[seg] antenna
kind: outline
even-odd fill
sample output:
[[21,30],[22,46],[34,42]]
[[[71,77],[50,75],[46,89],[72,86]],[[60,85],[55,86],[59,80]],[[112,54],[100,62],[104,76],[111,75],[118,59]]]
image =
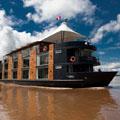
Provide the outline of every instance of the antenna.
[[90,44],[91,42],[91,38],[87,37],[87,40]]
[[68,22],[68,18],[66,18],[63,20],[66,24]]

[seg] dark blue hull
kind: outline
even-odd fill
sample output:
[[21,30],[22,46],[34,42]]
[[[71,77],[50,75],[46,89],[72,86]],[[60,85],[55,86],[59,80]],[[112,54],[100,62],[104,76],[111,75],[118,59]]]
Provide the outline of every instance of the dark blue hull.
[[73,79],[59,80],[51,80],[53,81],[47,80],[0,80],[0,82],[8,83],[12,83],[22,85],[38,86],[51,87],[59,87],[72,88],[76,88],[91,87],[103,87],[108,86],[110,82],[111,82],[113,78],[116,74],[118,72],[92,72],[90,73],[80,73],[76,75],[77,79]]

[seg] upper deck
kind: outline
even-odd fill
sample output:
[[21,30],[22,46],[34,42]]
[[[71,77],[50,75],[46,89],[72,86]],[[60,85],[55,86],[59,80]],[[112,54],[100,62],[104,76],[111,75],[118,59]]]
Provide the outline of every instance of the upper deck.
[[63,79],[67,74],[82,72],[93,72],[93,66],[98,65],[99,65],[99,61],[92,54],[95,50],[96,52],[96,48],[93,44],[92,46],[88,41],[83,41],[80,39],[85,37],[84,36],[72,30],[64,23],[54,32],[50,35],[49,35],[41,41],[36,41],[32,43],[28,44],[17,49],[12,51],[6,55],[5,55],[2,63],[1,64],[0,74],[2,75],[2,79],[10,79],[8,80],[14,79],[21,80],[28,79],[32,80],[37,79],[47,79],[49,80],[60,79],[61,75],[57,74],[59,73],[63,73],[62,74]]
[[56,47],[61,46],[65,48],[74,48],[87,49],[95,51],[97,50],[97,48],[89,42],[87,41],[77,40],[75,41],[63,42],[56,44]]

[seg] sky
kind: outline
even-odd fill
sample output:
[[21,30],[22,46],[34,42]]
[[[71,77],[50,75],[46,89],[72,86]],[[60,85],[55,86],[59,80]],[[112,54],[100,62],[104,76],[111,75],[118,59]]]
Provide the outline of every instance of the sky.
[[75,30],[75,31],[80,33],[88,37],[92,43],[92,44],[96,45],[98,51],[94,54],[100,59],[102,66],[100,66],[104,69],[120,70],[120,0],[0,0],[0,58],[1,58],[7,53],[14,49],[27,44],[41,39],[56,29],[61,23],[61,21],[56,21],[56,16],[61,16],[63,20],[64,19],[68,18],[68,26]]

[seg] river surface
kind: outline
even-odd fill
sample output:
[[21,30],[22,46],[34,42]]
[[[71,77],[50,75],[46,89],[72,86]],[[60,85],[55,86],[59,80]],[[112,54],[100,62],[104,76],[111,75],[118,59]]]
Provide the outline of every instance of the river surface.
[[116,77],[110,85],[110,87],[106,88],[91,88],[71,89],[53,89],[37,87],[24,87],[16,85],[9,84],[9,85],[4,84],[0,85],[0,120],[120,120],[120,77]]

